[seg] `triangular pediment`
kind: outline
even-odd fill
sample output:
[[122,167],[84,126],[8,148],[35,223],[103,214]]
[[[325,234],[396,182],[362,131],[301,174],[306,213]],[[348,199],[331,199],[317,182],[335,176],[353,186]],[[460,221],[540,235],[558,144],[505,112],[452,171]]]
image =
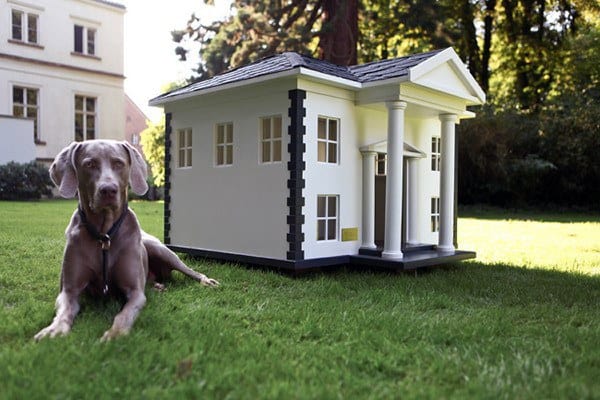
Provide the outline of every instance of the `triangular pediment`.
[[467,100],[470,104],[484,104],[486,95],[452,48],[448,48],[429,59],[410,69],[409,76],[409,81],[418,85]]

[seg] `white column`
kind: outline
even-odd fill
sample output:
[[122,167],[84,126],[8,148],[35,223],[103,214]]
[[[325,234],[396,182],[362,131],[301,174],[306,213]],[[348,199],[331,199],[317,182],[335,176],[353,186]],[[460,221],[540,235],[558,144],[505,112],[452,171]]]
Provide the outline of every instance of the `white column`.
[[362,243],[361,248],[370,249],[375,249],[376,247],[374,240],[375,238],[375,170],[377,153],[373,151],[362,151],[363,171],[362,204]]
[[454,211],[454,191],[455,149],[455,125],[458,120],[456,114],[444,114],[440,115],[441,125],[441,153],[440,184],[440,220],[438,249],[442,251],[454,251],[453,239]]
[[387,258],[402,258],[403,254],[401,250],[402,226],[402,206],[403,156],[404,130],[404,111],[407,107],[407,103],[400,101],[385,102],[388,109],[388,123],[387,144],[388,148],[387,159],[386,195],[384,248],[382,253],[382,257]]
[[407,244],[419,244],[418,221],[419,210],[418,197],[418,158],[410,158],[408,161],[408,176],[407,189],[408,193],[407,216]]

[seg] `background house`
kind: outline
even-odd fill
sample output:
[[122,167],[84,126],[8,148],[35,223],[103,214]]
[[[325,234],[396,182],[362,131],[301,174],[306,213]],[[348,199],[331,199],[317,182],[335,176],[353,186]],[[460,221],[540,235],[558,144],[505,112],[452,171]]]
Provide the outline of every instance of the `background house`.
[[140,143],[140,133],[147,128],[148,118],[140,108],[133,101],[126,93],[125,95],[125,139],[130,143],[143,155],[143,149]]
[[5,143],[18,144],[22,140],[18,136],[28,135],[35,144],[35,158],[39,161],[51,161],[62,148],[74,140],[101,138],[125,139],[124,50],[123,36],[125,7],[119,3],[97,0],[0,0],[0,114],[33,119],[33,127],[16,130],[14,126],[0,120],[0,128]]

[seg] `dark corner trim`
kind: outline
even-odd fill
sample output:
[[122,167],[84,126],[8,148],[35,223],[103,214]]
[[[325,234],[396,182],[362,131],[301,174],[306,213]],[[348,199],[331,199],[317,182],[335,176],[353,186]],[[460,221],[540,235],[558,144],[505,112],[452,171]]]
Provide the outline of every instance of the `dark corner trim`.
[[165,156],[164,160],[165,166],[164,201],[164,238],[163,240],[165,244],[170,244],[170,216],[171,214],[170,210],[171,196],[171,162],[171,135],[172,129],[171,125],[172,115],[171,113],[165,113],[165,136],[164,140],[165,148]]
[[288,151],[290,155],[290,160],[288,164],[289,178],[287,185],[289,192],[287,203],[289,210],[287,217],[287,222],[289,229],[286,239],[288,243],[288,250],[286,254],[287,260],[298,261],[304,259],[304,253],[302,249],[302,245],[304,241],[304,236],[302,229],[305,217],[302,213],[302,208],[305,204],[305,200],[303,196],[303,190],[305,186],[305,182],[303,178],[303,172],[305,169],[305,163],[303,158],[306,148],[304,141],[304,137],[306,130],[304,123],[304,119],[306,112],[304,105],[306,94],[305,90],[296,89],[288,91],[288,97],[290,100],[290,106],[288,110],[288,115],[290,118],[290,124],[288,128],[288,133],[290,136],[290,142],[288,145]]

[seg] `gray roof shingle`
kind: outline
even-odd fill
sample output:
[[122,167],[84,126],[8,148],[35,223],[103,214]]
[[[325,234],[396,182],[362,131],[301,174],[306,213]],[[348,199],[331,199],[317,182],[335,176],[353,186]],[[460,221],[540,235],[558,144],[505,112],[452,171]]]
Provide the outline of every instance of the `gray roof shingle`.
[[178,96],[217,87],[222,85],[239,82],[250,79],[291,70],[297,68],[303,68],[322,73],[337,78],[346,79],[355,82],[363,83],[402,77],[408,74],[409,69],[434,56],[444,50],[438,50],[394,59],[373,62],[349,67],[336,65],[327,61],[315,59],[311,57],[292,52],[286,52],[261,59],[250,64],[230,70],[206,80],[196,82],[163,94],[151,100],[151,103]]

